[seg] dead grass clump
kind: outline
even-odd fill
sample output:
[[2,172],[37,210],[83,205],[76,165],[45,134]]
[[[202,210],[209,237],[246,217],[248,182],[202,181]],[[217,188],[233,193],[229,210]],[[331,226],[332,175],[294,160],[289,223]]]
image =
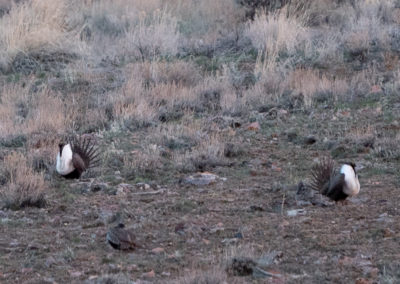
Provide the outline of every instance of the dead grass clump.
[[250,88],[243,93],[243,104],[247,105],[252,108],[259,108],[261,105],[278,103],[279,99],[286,89],[288,89],[288,83],[286,77],[287,72],[278,66],[272,65],[265,61],[259,56],[256,62],[254,70],[254,75],[257,80],[255,84]]
[[353,128],[348,131],[345,131],[345,136],[344,138],[348,139],[353,143],[358,146],[369,148],[373,149],[374,148],[376,133],[377,135],[376,127],[373,125],[367,125],[365,126],[364,126]]
[[400,136],[399,134],[393,137],[385,137],[377,141],[374,149],[374,153],[376,157],[381,158],[386,161],[399,161],[400,159],[400,151],[399,146],[400,140]]
[[305,106],[308,107],[312,106],[313,102],[326,103],[332,105],[337,98],[348,92],[348,84],[343,80],[332,79],[324,75],[321,75],[317,72],[312,70],[302,69],[297,69],[289,74],[289,89],[295,90],[303,95]]
[[1,94],[0,115],[0,136],[40,133],[51,133],[53,134],[62,133],[66,130],[68,123],[67,116],[64,105],[61,99],[46,89],[41,90],[36,93],[31,93],[28,87],[22,87],[15,85],[6,85],[2,90]]
[[199,120],[193,121],[192,116],[185,116],[177,123],[168,123],[159,125],[148,138],[148,144],[157,145],[156,148],[161,150],[161,155],[166,156],[173,161],[174,166],[177,170],[187,172],[208,170],[220,165],[225,165],[227,161],[224,155],[226,141],[229,139],[228,134],[222,131],[215,131],[208,129],[208,125],[204,128],[204,122]]
[[200,126],[195,123],[189,123],[181,122],[179,123],[170,123],[161,125],[156,128],[149,140],[153,143],[163,146],[170,150],[180,152],[184,152],[191,149],[199,144],[201,140],[200,135]]
[[42,174],[36,173],[33,170],[27,158],[21,153],[14,152],[4,158],[3,172],[7,179],[6,184],[1,187],[0,192],[2,201],[7,208],[18,209],[28,206],[43,207],[45,204],[45,198],[44,196],[46,188],[45,182]]
[[21,52],[28,54],[31,52],[42,51],[50,52],[61,51],[69,52],[76,41],[71,40],[71,37],[66,28],[66,16],[68,8],[67,2],[63,0],[50,1],[42,0],[36,1],[22,1],[17,5],[13,5],[8,14],[3,16],[0,20],[0,63],[3,68],[7,67],[18,53]]
[[144,145],[140,151],[135,151],[132,155],[128,155],[124,156],[123,161],[123,173],[126,178],[132,180],[142,177],[147,177],[154,178],[155,175],[157,175],[158,170],[162,169],[163,165],[163,159],[161,155],[161,149],[158,145],[154,144],[150,144],[148,145]]
[[178,279],[173,281],[173,283],[186,284],[226,284],[228,283],[227,276],[223,269],[218,270],[217,268],[214,269],[205,271],[197,270],[187,272],[184,276]]
[[180,32],[190,40],[196,41],[197,43],[212,44],[222,35],[228,34],[238,28],[238,27],[244,18],[244,9],[240,8],[235,0],[221,0],[217,1],[209,0],[195,1],[191,0],[189,1],[176,1],[173,7],[174,16],[179,19],[178,23]]
[[142,66],[142,75],[146,83],[153,85],[161,84],[174,84],[180,86],[188,87],[192,87],[199,83],[201,79],[201,75],[198,69],[193,62],[189,62],[183,61],[163,62],[153,61],[151,62],[145,62]]
[[205,77],[202,82],[201,82],[195,87],[193,92],[195,92],[197,97],[195,101],[196,103],[193,109],[196,112],[209,112],[213,113],[220,112],[227,112],[232,113],[236,111],[241,103],[238,93],[233,84],[232,79],[233,75],[229,69],[225,66],[221,72],[219,72],[214,76]]
[[132,280],[131,280],[130,276],[122,273],[117,273],[119,274],[106,274],[95,278],[91,277],[83,283],[87,284],[133,284],[136,282]]
[[180,155],[176,155],[174,158],[177,163],[178,167],[184,171],[202,171],[209,170],[217,166],[226,165],[226,161],[224,155],[225,144],[225,140],[221,136],[217,134],[207,134],[203,133],[203,138],[198,145],[190,151],[184,152],[186,153]]
[[150,124],[156,118],[157,114],[156,109],[151,106],[151,101],[146,96],[143,81],[138,73],[136,69],[129,74],[127,79],[121,90],[108,97],[109,99],[108,103],[112,106],[112,116],[120,125],[124,125],[130,129],[139,128]]
[[309,37],[308,32],[301,20],[294,18],[289,18],[286,16],[285,9],[284,10],[271,14],[261,13],[257,15],[253,21],[249,23],[245,31],[245,35],[251,39],[253,45],[260,51],[264,52],[266,56],[270,58],[270,60],[276,60],[276,58],[284,53],[289,54],[293,54]]
[[177,19],[171,15],[171,13],[166,9],[161,10],[159,9],[148,15],[144,14],[144,13],[139,16],[138,23],[129,28],[126,32],[126,41],[125,46],[129,51],[133,53],[132,55],[143,60],[147,59],[151,59],[159,56],[164,57],[177,55],[180,37],[177,26]]
[[347,47],[351,50],[367,50],[372,47],[385,48],[389,40],[389,31],[392,21],[392,12],[394,5],[393,1],[386,0],[384,1],[366,1],[366,3],[359,2],[355,9],[352,13],[349,13],[349,19],[346,29],[347,31],[344,35],[344,41]]

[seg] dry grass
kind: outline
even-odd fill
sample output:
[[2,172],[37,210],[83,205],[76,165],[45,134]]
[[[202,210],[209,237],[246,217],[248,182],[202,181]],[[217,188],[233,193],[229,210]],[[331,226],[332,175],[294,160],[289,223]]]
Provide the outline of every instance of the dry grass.
[[176,1],[176,6],[170,4],[175,12],[174,14],[179,20],[180,29],[183,34],[190,39],[198,43],[213,44],[221,35],[225,35],[239,27],[244,18],[244,9],[241,9],[234,0],[219,0],[221,1],[206,0],[200,1],[190,0],[188,1]]
[[388,41],[389,31],[390,25],[386,24],[392,21],[392,10],[395,2],[386,0],[384,1],[366,1],[366,3],[357,3],[356,12],[351,13],[349,19],[350,19],[347,25],[347,31],[343,39],[350,49],[366,49],[370,48],[372,44],[385,47]]
[[37,1],[22,1],[22,3],[17,5],[13,5],[9,13],[0,19],[0,45],[1,49],[0,58],[0,63],[3,68],[7,66],[19,52],[28,53],[34,51],[69,51],[73,46],[74,41],[71,40],[71,36],[67,29],[66,20],[66,16],[68,8],[68,2],[61,0],[51,1],[39,0]]
[[[228,283],[227,275],[226,274],[223,270],[223,268],[217,269],[219,268],[215,268],[209,271],[195,270],[187,272],[184,276],[170,283],[189,284],[224,284]],[[231,283],[233,282],[228,282]]]
[[45,205],[44,195],[46,190],[45,182],[42,174],[36,173],[33,170],[28,159],[21,153],[14,152],[4,158],[3,172],[7,180],[6,184],[1,187],[0,192],[2,201],[7,208],[18,209],[28,206],[32,206],[41,207]]
[[149,15],[144,14],[144,13],[139,16],[139,22],[134,26],[127,30],[126,35],[126,48],[134,53],[134,56],[143,60],[158,57],[174,56],[178,52],[178,48],[180,37],[180,35],[177,29],[177,19],[171,15],[171,13],[166,9],[160,10],[158,9]]
[[14,135],[40,133],[40,132],[57,134],[66,131],[69,117],[65,110],[63,102],[56,96],[46,89],[41,90],[36,93],[30,91],[28,86],[22,87],[15,85],[9,85],[3,88],[2,92],[0,108],[0,130],[1,136]]
[[389,136],[384,137],[378,140],[375,146],[374,151],[375,156],[376,156],[385,160],[386,161],[399,161],[400,159],[400,149],[399,151],[400,135],[398,134],[393,137]]
[[[294,90],[302,94],[304,98],[304,102],[307,107],[311,107],[316,96],[320,95],[320,98],[332,103],[340,97],[348,93],[348,84],[345,80],[335,79],[328,78],[327,76],[318,74],[318,72],[311,70],[297,69],[289,74],[289,87]],[[327,96],[327,98],[323,98],[322,96]]]
[[148,145],[144,145],[140,151],[136,151],[129,155],[125,155],[123,159],[123,173],[127,178],[132,179],[139,177],[147,176],[152,178],[155,173],[163,166],[161,154],[161,150],[159,146],[155,144],[150,144]]
[[309,39],[308,32],[304,24],[299,19],[293,18],[287,18],[285,8],[284,10],[271,14],[261,13],[257,15],[253,21],[249,23],[245,33],[251,40],[254,46],[259,50],[265,53],[265,56],[273,58],[284,52],[292,55],[296,50],[305,40]]

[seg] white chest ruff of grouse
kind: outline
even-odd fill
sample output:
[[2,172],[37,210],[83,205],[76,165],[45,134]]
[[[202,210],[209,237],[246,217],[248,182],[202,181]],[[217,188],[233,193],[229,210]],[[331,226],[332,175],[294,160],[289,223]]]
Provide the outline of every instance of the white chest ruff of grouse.
[[56,171],[64,177],[69,179],[80,178],[83,172],[90,168],[94,166],[99,162],[97,149],[94,146],[90,139],[72,139],[68,144],[60,143],[59,146],[59,151],[57,155],[56,166]]
[[72,150],[70,144],[67,144],[63,146],[60,146],[60,150],[57,155],[57,159],[56,168],[57,172],[61,175],[66,175],[72,172],[75,168],[73,167],[72,160]]
[[360,186],[358,178],[354,168],[350,165],[346,164],[342,166],[340,171],[341,175],[344,175],[343,192],[344,193],[349,196],[354,196],[358,194],[360,190]]

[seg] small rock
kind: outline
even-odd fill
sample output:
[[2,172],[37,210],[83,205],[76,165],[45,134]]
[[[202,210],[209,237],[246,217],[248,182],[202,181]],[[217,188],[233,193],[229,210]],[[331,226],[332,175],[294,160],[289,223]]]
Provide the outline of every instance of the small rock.
[[271,265],[274,264],[278,264],[282,261],[283,253],[282,251],[275,251],[276,250],[263,254],[257,262],[258,265],[262,267],[266,267]]
[[294,209],[292,210],[288,210],[287,213],[288,216],[293,217],[299,215],[304,215],[306,214],[306,210],[304,209]]
[[238,242],[240,240],[237,238],[226,238],[222,240],[221,243],[223,243],[227,245],[232,245]]
[[234,238],[243,239],[243,235],[242,232],[238,231],[240,232],[238,232],[234,234]]
[[260,124],[257,122],[252,122],[254,123],[250,123],[247,127],[247,130],[258,131],[260,130]]
[[26,273],[31,273],[33,270],[33,268],[22,268],[21,272],[25,274]]
[[389,228],[385,228],[387,229],[384,229],[384,237],[386,238],[393,237],[395,234],[395,232]]
[[181,222],[182,223],[178,223],[175,227],[174,232],[175,230],[175,233],[182,235],[186,232],[184,232],[185,227],[185,223]]
[[45,266],[49,268],[53,265],[56,264],[56,259],[55,261],[54,257],[50,256],[47,258],[46,258],[45,262]]
[[314,143],[318,140],[313,136],[308,136],[304,138],[304,144],[309,145],[315,144]]
[[373,85],[370,90],[371,93],[378,93],[382,92],[382,88],[378,85]]
[[387,223],[391,223],[393,222],[393,218],[386,213],[382,213],[384,214],[380,214],[378,219],[376,220],[379,222]]
[[357,278],[355,282],[355,284],[370,284],[374,283],[373,281],[368,279],[362,278]]
[[160,254],[166,251],[165,250],[165,249],[161,247],[157,247],[157,248],[152,249],[152,252],[155,254]]
[[2,210],[0,210],[0,217],[3,218],[7,216],[6,212]]
[[208,172],[205,172],[201,173],[197,173],[188,177],[187,177],[182,181],[185,183],[199,186],[208,185],[215,183],[218,181],[226,181],[226,178],[221,178],[218,176],[214,174]]
[[277,172],[281,172],[282,170],[282,168],[277,166],[278,165],[272,164],[271,167],[272,170]]
[[6,224],[10,222],[12,220],[8,218],[1,218],[0,223],[2,224]]
[[280,225],[279,223],[279,228],[283,228],[290,225],[290,224],[287,220],[283,220],[281,223]]
[[79,277],[84,273],[77,271],[69,271],[69,272],[72,278],[73,277]]
[[288,113],[288,111],[284,109],[279,109],[278,112],[278,116],[286,116]]
[[155,277],[155,273],[154,270],[152,270],[148,272],[143,274],[142,277],[149,278],[154,278]]
[[263,207],[258,205],[251,205],[249,209],[249,210],[253,212],[258,211],[263,212],[261,211],[265,211]]
[[90,187],[90,190],[91,192],[106,191],[109,187],[107,183],[92,183]]
[[144,190],[150,190],[151,188],[152,187],[148,184],[144,183],[137,183],[136,185],[139,189]]

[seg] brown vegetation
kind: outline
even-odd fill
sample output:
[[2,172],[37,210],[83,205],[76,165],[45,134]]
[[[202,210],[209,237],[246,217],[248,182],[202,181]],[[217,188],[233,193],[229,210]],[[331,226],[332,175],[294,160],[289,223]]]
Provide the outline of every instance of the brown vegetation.
[[45,196],[46,186],[42,174],[35,173],[25,157],[22,154],[14,152],[4,158],[4,164],[2,168],[2,175],[4,175],[5,180],[5,184],[1,186],[0,191],[1,201],[5,207],[13,209],[19,209],[28,206],[44,207],[45,203]]
[[[20,211],[0,210],[0,228],[12,232],[0,238],[1,281],[46,281],[50,282],[147,280],[152,282],[205,283],[234,283],[270,281],[258,275],[237,276],[226,272],[233,259],[258,263],[266,251],[283,251],[283,258],[267,264],[284,276],[277,280],[290,283],[353,282],[359,277],[390,283],[400,279],[398,266],[390,261],[397,258],[399,215],[396,208],[400,153],[399,144],[400,41],[399,2],[392,0],[291,0],[185,0],[36,0],[0,1],[0,192],[3,205]],[[338,163],[354,159],[360,167],[361,194],[347,208],[319,207],[294,200],[292,187],[307,176],[313,164],[324,156],[330,156]],[[65,181],[56,175],[54,167],[58,141],[72,134],[95,136],[102,151],[101,166],[86,173],[80,181]],[[166,249],[164,254],[153,254],[144,249],[131,256],[112,254],[104,244],[105,229],[120,219],[135,229],[145,244]],[[208,186],[193,187],[184,183],[185,177],[199,171],[208,171],[227,178]],[[17,239],[19,243],[51,243],[38,251],[15,248],[11,239]],[[351,263],[361,257],[365,265],[358,269]],[[298,216],[288,218],[286,210],[300,210]],[[44,211],[26,206],[44,206],[44,200],[49,201]],[[44,239],[31,239],[40,230]],[[229,253],[242,245],[241,253]],[[371,243],[377,243],[382,254]]]

